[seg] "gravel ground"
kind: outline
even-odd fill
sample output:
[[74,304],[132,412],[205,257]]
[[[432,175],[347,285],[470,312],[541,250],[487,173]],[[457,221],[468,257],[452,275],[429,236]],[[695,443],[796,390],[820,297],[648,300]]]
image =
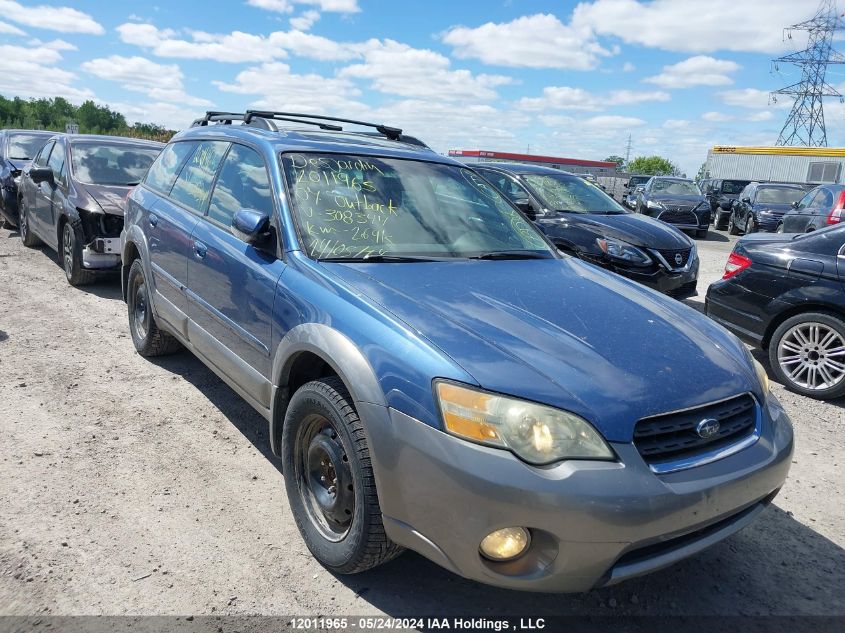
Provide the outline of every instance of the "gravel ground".
[[[845,402],[821,403],[773,387],[794,421],[798,444],[790,477],[775,503],[755,524],[712,549],[666,570],[610,588],[582,595],[525,594],[492,588],[464,580],[409,552],[382,568],[354,577],[335,577],[314,561],[301,541],[289,511],[277,460],[269,452],[265,422],[242,400],[187,352],[151,362],[133,353],[117,278],[105,279],[83,290],[69,287],[52,251],[24,248],[15,232],[0,230],[0,514],[0,614],[305,614],[472,615],[655,614],[845,614],[845,505],[842,492],[845,467]],[[724,233],[711,232],[708,241],[700,241],[702,296],[688,303],[702,306],[704,288],[720,275],[731,245]]]

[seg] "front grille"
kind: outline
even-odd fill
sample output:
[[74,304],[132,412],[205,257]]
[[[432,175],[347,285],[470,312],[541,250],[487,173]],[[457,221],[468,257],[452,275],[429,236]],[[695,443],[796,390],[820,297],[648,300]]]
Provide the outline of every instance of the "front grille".
[[[665,249],[657,251],[665,260],[671,268],[682,268],[688,263],[691,253],[691,249]],[[676,259],[679,255],[681,259]]]
[[[640,454],[649,465],[693,457],[699,454],[723,448],[740,441],[753,434],[756,428],[757,407],[756,402],[750,394],[744,394],[728,400],[684,411],[642,419],[637,423],[634,433],[634,443]],[[712,437],[704,438],[700,436],[696,429],[700,422],[713,418],[719,422],[719,429]]]
[[696,215],[692,211],[684,210],[665,210],[658,215],[656,218],[670,224],[681,225],[698,226],[698,220]]

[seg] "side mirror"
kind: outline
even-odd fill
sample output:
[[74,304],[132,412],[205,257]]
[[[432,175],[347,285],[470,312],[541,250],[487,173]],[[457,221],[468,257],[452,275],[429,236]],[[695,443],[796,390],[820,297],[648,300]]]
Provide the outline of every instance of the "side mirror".
[[742,202],[746,203],[750,203],[751,201],[750,197],[743,197],[742,200]]
[[514,205],[521,211],[526,214],[529,218],[533,220],[537,217],[531,204],[530,199],[526,197],[527,198],[523,198],[517,199],[513,201]]
[[35,167],[29,170],[30,179],[37,184],[44,182],[47,182],[52,185],[54,184],[54,176],[52,170],[47,167]]
[[793,201],[791,204],[791,208],[796,209],[797,209],[799,205],[799,201]]
[[644,186],[637,186],[635,189],[635,193],[640,193],[644,191]]
[[268,237],[269,233],[270,220],[267,214],[256,210],[248,209],[241,209],[235,213],[231,223],[233,234],[244,242],[255,245],[261,242]]

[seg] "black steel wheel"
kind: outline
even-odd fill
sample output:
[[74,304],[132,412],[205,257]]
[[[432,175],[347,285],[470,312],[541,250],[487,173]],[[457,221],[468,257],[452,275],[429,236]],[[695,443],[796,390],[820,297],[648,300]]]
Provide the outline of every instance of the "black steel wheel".
[[141,356],[149,357],[167,355],[179,350],[182,346],[173,336],[159,329],[151,308],[149,289],[140,259],[136,259],[131,265],[127,281],[127,303],[130,334],[135,348]]
[[291,399],[286,412],[282,435],[282,458],[287,496],[295,520],[306,545],[318,561],[334,572],[346,574],[362,572],[392,559],[404,550],[390,540],[385,534],[365,432],[346,387],[338,377],[332,376],[307,383],[298,389]]

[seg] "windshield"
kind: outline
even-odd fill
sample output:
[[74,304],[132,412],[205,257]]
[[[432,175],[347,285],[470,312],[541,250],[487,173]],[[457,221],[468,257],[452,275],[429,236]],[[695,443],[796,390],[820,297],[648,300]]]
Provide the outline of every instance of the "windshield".
[[547,244],[532,225],[490,185],[474,172],[461,167],[419,161],[360,156],[294,153],[283,155],[283,166],[294,203],[293,212],[305,253],[316,259],[350,259],[418,257],[457,258],[503,255],[517,257],[553,257]]
[[587,214],[616,214],[629,213],[599,188],[581,178],[560,174],[535,174],[529,173],[521,176],[548,209],[558,211]]
[[690,195],[700,196],[701,192],[697,185],[692,181],[676,180],[655,180],[652,186],[652,192],[664,195],[683,195],[692,196]]
[[161,150],[157,148],[150,148],[139,146],[107,144],[103,145],[84,143],[76,143],[71,146],[72,163],[75,179],[86,184],[120,186],[138,185]]
[[755,203],[784,204],[790,204],[801,199],[807,193],[802,189],[795,188],[767,187],[760,187],[757,192]]
[[721,191],[726,194],[739,194],[749,183],[749,181],[735,181],[727,180],[722,183]]
[[18,160],[31,160],[47,142],[52,135],[18,134],[14,134],[9,136],[9,149],[8,158]]

